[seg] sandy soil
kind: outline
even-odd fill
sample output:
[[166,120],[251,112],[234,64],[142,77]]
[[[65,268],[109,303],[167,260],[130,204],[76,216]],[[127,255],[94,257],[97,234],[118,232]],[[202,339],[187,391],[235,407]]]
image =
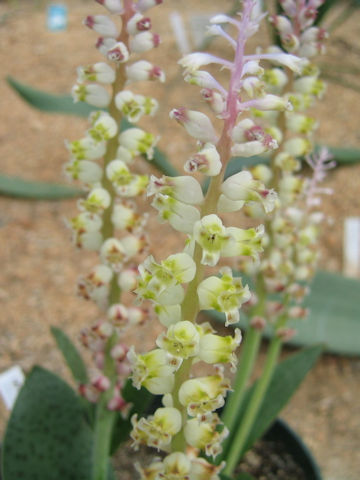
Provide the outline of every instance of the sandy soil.
[[[0,282],[1,317],[0,322],[0,372],[17,363],[27,371],[35,363],[39,363],[68,378],[67,372],[49,334],[49,325],[57,325],[75,339],[82,326],[95,321],[97,314],[93,307],[74,295],[76,278],[95,263],[93,255],[80,254],[71,247],[69,233],[64,226],[64,219],[75,212],[75,201],[49,202],[28,202],[0,197],[0,263],[2,267]],[[35,111],[21,101],[7,86],[4,77],[9,74],[25,83],[53,92],[61,93],[69,91],[75,79],[75,67],[100,60],[98,54],[92,46],[96,37],[81,26],[81,19],[89,13],[102,13],[101,7],[90,2],[74,0],[69,4],[69,26],[67,32],[53,33],[47,31],[45,25],[46,14],[42,2],[0,2],[0,62],[1,68],[0,99],[0,168],[2,173],[53,182],[63,181],[61,173],[66,156],[63,140],[80,138],[87,122],[71,117],[49,115]],[[302,435],[321,465],[325,480],[357,480],[360,476],[360,416],[359,359],[324,355],[282,415]],[[156,129],[163,135],[160,145],[180,167],[193,147],[179,128],[167,120],[167,111],[175,105],[199,103],[196,89],[184,87],[178,67],[168,61],[180,58],[168,20],[169,13],[176,9],[189,21],[189,3],[182,0],[169,0],[154,15],[155,30],[161,33],[164,43],[160,55],[156,54],[157,62],[167,70],[168,81],[164,90],[159,86],[146,88],[163,101]],[[335,194],[325,201],[325,210],[333,215],[334,222],[325,230],[321,243],[323,254],[322,267],[341,272],[343,223],[345,216],[360,216],[359,176],[360,164],[349,168],[338,169],[330,175],[327,185],[335,189]],[[325,101],[319,105],[316,114],[321,122],[318,134],[319,141],[336,146],[360,146],[360,134],[357,126],[360,110],[359,94],[330,83]],[[353,43],[359,42],[360,28],[360,11],[335,33],[326,61],[335,64],[340,55],[351,63],[359,62],[358,50],[351,51],[342,44],[344,40]],[[159,253],[163,257],[183,241],[178,236],[169,234],[166,227],[152,227]],[[144,348],[151,347],[158,330],[156,323],[151,323],[145,334],[141,331],[134,332],[133,341]],[[194,13],[217,12],[216,2],[193,0]],[[0,401],[0,436],[8,414]],[[230,6],[231,1],[222,1],[222,8]],[[149,167],[143,164],[139,168],[146,171]],[[165,137],[173,139],[167,143]]]

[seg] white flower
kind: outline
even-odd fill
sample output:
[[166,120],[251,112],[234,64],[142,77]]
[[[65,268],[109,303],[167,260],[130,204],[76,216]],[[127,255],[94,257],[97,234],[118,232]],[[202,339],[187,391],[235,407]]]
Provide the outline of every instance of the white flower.
[[221,336],[210,333],[203,335],[200,339],[200,346],[198,355],[201,361],[211,364],[226,363],[230,362],[234,370],[237,360],[237,358],[234,352],[241,342],[241,333],[239,329],[235,329],[235,336]]
[[171,441],[172,437],[180,431],[182,424],[182,419],[180,411],[172,407],[158,408],[154,415],[147,418],[143,417],[137,420],[137,414],[133,415],[131,418],[133,429],[131,433],[131,437],[133,440],[133,445],[136,449],[141,444],[142,444],[156,448],[166,450]]
[[175,230],[186,233],[191,234],[193,233],[194,224],[200,219],[200,213],[197,208],[179,201],[172,197],[161,194],[157,194],[154,200],[151,204],[159,213],[159,220],[165,221],[169,221],[170,224]]
[[96,107],[103,108],[107,107],[110,102],[110,96],[109,92],[99,85],[95,84],[76,84],[72,89],[72,95],[75,102],[81,101],[86,102]]
[[85,81],[96,82],[102,83],[109,84],[113,83],[115,79],[115,72],[109,65],[104,62],[100,62],[93,65],[89,65],[85,67],[78,67],[77,71],[78,77],[78,82],[80,83]]
[[123,63],[128,61],[129,57],[129,52],[126,46],[123,42],[116,42],[112,47],[107,50],[107,58],[111,61],[115,62],[117,64]]
[[134,385],[138,390],[143,386],[155,395],[169,393],[172,391],[174,383],[174,372],[180,365],[179,361],[173,358],[173,356],[161,349],[156,349],[141,355],[136,355],[133,347],[131,347],[127,356],[132,366],[132,373],[131,377]]
[[119,137],[119,141],[120,145],[124,147],[131,152],[133,156],[141,154],[145,154],[149,160],[153,155],[153,149],[156,143],[156,138],[150,133],[148,133],[138,128],[129,128],[121,133]]
[[119,14],[123,13],[123,1],[121,0],[96,0],[98,3],[102,5],[110,11],[108,12],[115,14]]
[[251,173],[247,171],[242,171],[226,179],[223,183],[221,189],[223,194],[231,200],[241,200],[247,202],[260,202],[262,205],[266,213],[270,212],[273,210],[277,196],[275,192],[266,188],[262,183],[252,177]]
[[211,214],[203,217],[203,218],[195,223],[194,228],[194,237],[197,243],[202,247],[203,251],[201,263],[205,265],[213,266],[216,265],[220,257],[220,254],[223,247],[228,238],[228,234],[219,217],[215,214]]
[[130,35],[135,35],[139,33],[139,32],[146,31],[151,29],[151,19],[148,17],[143,16],[141,13],[135,13],[130,19],[127,23],[127,30]]
[[70,177],[75,180],[79,180],[83,182],[88,185],[95,184],[101,180],[102,176],[102,169],[97,163],[84,160],[80,161],[76,160],[65,165],[65,173]]
[[72,157],[77,160],[95,160],[101,158],[105,154],[106,148],[106,142],[95,142],[93,138],[89,137],[84,137],[84,138],[70,142],[65,142],[66,148],[69,150]]
[[217,139],[217,136],[213,126],[210,120],[206,115],[201,112],[189,110],[183,107],[177,109],[173,109],[170,113],[170,118],[173,118],[185,128],[189,135],[205,143],[216,143]]
[[198,171],[206,175],[211,176],[215,176],[219,174],[221,170],[222,166],[219,153],[214,145],[210,143],[206,143],[203,148],[189,159],[186,163],[184,167],[185,171],[192,173]]
[[160,42],[160,38],[158,34],[155,34],[149,31],[145,31],[140,33],[139,33],[130,38],[129,43],[129,47],[131,52],[138,53],[142,53],[150,50],[158,46]]
[[86,17],[83,23],[88,27],[92,29],[104,37],[108,37],[117,38],[119,33],[113,21],[108,17],[104,15],[91,15]]
[[195,325],[188,321],[181,321],[174,324],[170,325],[166,333],[160,334],[155,343],[161,348],[173,355],[179,357],[186,359],[195,356],[198,352],[200,336]]
[[149,62],[144,60],[142,60],[130,65],[126,66],[126,75],[129,82],[133,82],[149,80],[158,80],[163,83],[165,80],[165,74],[161,68],[157,66],[155,66]]
[[200,309],[213,309],[226,314],[226,326],[238,322],[240,317],[239,312],[241,305],[249,300],[251,295],[248,286],[243,287],[242,282],[240,277],[234,278],[233,277],[230,269],[222,269],[223,274],[221,278],[213,276],[208,277],[199,284],[197,291],[199,299]]
[[194,418],[195,419],[188,420],[184,428],[184,435],[189,445],[204,450],[207,456],[213,456],[214,459],[222,450],[221,443],[226,436],[227,438],[229,432],[225,426],[221,432],[217,430],[217,426],[221,423],[215,415],[211,422],[203,422],[199,423],[198,419]]
[[110,206],[111,200],[110,195],[106,189],[98,187],[91,190],[87,196],[86,200],[79,200],[79,207],[81,210],[85,210],[91,213],[100,213],[104,210]]
[[148,195],[156,195],[160,193],[171,197],[181,202],[192,205],[201,204],[204,198],[200,184],[196,179],[190,176],[185,176],[169,177],[165,176],[158,178],[152,175],[150,178],[150,182],[148,188]]
[[107,141],[112,138],[116,135],[118,131],[118,127],[116,122],[114,118],[107,113],[103,112],[99,116],[90,129],[89,128],[88,134],[97,142]]

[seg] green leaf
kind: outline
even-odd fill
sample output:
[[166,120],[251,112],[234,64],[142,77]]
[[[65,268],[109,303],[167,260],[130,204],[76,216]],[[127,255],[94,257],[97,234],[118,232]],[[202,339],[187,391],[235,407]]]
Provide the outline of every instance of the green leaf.
[[[267,430],[296,391],[304,379],[307,374],[314,365],[323,351],[323,345],[318,345],[306,348],[284,360],[277,366],[265,396],[261,407],[246,444],[247,451]],[[246,406],[250,399],[256,384],[256,381],[247,394],[242,411],[246,411]]]
[[81,404],[73,390],[60,378],[48,371],[40,367],[35,367],[28,376],[15,404],[6,431],[3,447],[3,480],[89,480],[91,476],[92,432],[83,419]]
[[21,178],[2,175],[0,175],[0,195],[25,199],[44,200],[55,200],[78,197],[83,195],[83,191],[79,189],[65,185],[41,182],[35,181],[25,180]]
[[72,96],[68,94],[53,94],[45,92],[22,83],[10,76],[6,78],[7,82],[20,96],[24,100],[33,107],[39,110],[51,113],[55,113],[80,116],[81,117],[88,117],[91,112],[99,109],[86,103],[80,102],[74,103]]
[[[355,164],[360,162],[360,149],[354,148],[332,147],[327,147],[330,152],[333,156],[333,160],[335,160],[338,166]],[[317,150],[321,147],[317,145],[316,150]]]
[[[257,480],[253,476],[247,473],[240,473],[236,478],[236,480]],[[233,478],[228,476],[224,474],[220,474],[220,479],[223,480],[233,480]]]
[[[340,274],[323,271],[318,271],[310,285],[310,294],[306,297],[304,306],[310,309],[309,316],[303,320],[289,320],[289,326],[296,329],[297,333],[289,343],[304,346],[322,343],[326,351],[344,355],[360,355],[360,303],[357,299],[360,291],[360,280],[345,277]],[[219,321],[224,322],[225,316],[221,313],[211,310],[206,314]],[[248,317],[241,311],[239,326],[246,330],[248,323]],[[264,332],[264,336],[268,338],[272,336],[272,329],[268,326]],[[248,283],[247,279],[243,283]],[[274,295],[273,299],[278,298]]]
[[56,342],[57,346],[62,353],[66,363],[70,370],[76,382],[83,384],[88,383],[87,369],[80,354],[75,346],[71,341],[67,335],[60,329],[52,326],[51,328],[51,332]]

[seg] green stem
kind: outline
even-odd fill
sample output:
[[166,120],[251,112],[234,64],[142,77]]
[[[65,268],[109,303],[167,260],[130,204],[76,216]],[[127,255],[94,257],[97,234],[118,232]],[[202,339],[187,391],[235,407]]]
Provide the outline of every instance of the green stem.
[[104,375],[111,379],[111,385],[109,389],[101,395],[100,401],[97,403],[94,436],[93,463],[92,480],[107,480],[108,474],[109,461],[111,446],[112,433],[117,413],[116,411],[110,411],[107,407],[108,401],[112,398],[114,387],[116,383],[116,365],[110,354],[112,347],[117,343],[117,335],[115,333],[108,339],[105,350],[105,356]]
[[[262,335],[260,330],[254,328],[249,326],[243,343],[239,362],[241,366],[237,371],[237,375],[233,387],[233,391],[228,395],[224,410],[222,417],[223,422],[229,430],[230,434],[223,446],[223,451],[222,458],[224,458],[229,447],[232,441],[232,433],[237,422],[238,415],[241,409],[247,385],[253,371],[258,354]],[[257,315],[263,316],[266,302],[266,291],[263,276],[259,273],[257,281],[257,292],[258,301],[257,305],[253,308],[250,316],[253,317]]]
[[93,465],[93,473],[92,480],[107,480],[108,476],[109,458],[109,454],[111,446],[111,440],[113,428],[116,416],[116,412],[108,410],[107,405],[107,400],[104,394],[104,398],[98,403],[97,408],[94,438]]
[[274,337],[270,345],[266,360],[265,366],[262,374],[256,385],[256,387],[252,396],[249,400],[248,407],[244,413],[243,422],[233,438],[230,450],[227,456],[225,468],[223,474],[231,476],[240,459],[244,452],[249,434],[262,404],[264,397],[273,375],[277,362],[281,348],[282,342],[280,338]]

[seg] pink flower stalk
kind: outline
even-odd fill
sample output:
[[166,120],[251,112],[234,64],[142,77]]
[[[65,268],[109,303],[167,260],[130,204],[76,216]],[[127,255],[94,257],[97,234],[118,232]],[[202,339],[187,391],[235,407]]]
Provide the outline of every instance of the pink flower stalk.
[[308,208],[321,204],[320,198],[316,195],[323,194],[332,194],[332,189],[320,187],[317,185],[324,180],[326,176],[328,171],[336,166],[336,162],[331,160],[333,157],[327,148],[323,147],[317,154],[309,155],[305,157],[307,164],[313,169],[313,173],[312,177],[309,182],[305,193],[306,197],[306,204]]

